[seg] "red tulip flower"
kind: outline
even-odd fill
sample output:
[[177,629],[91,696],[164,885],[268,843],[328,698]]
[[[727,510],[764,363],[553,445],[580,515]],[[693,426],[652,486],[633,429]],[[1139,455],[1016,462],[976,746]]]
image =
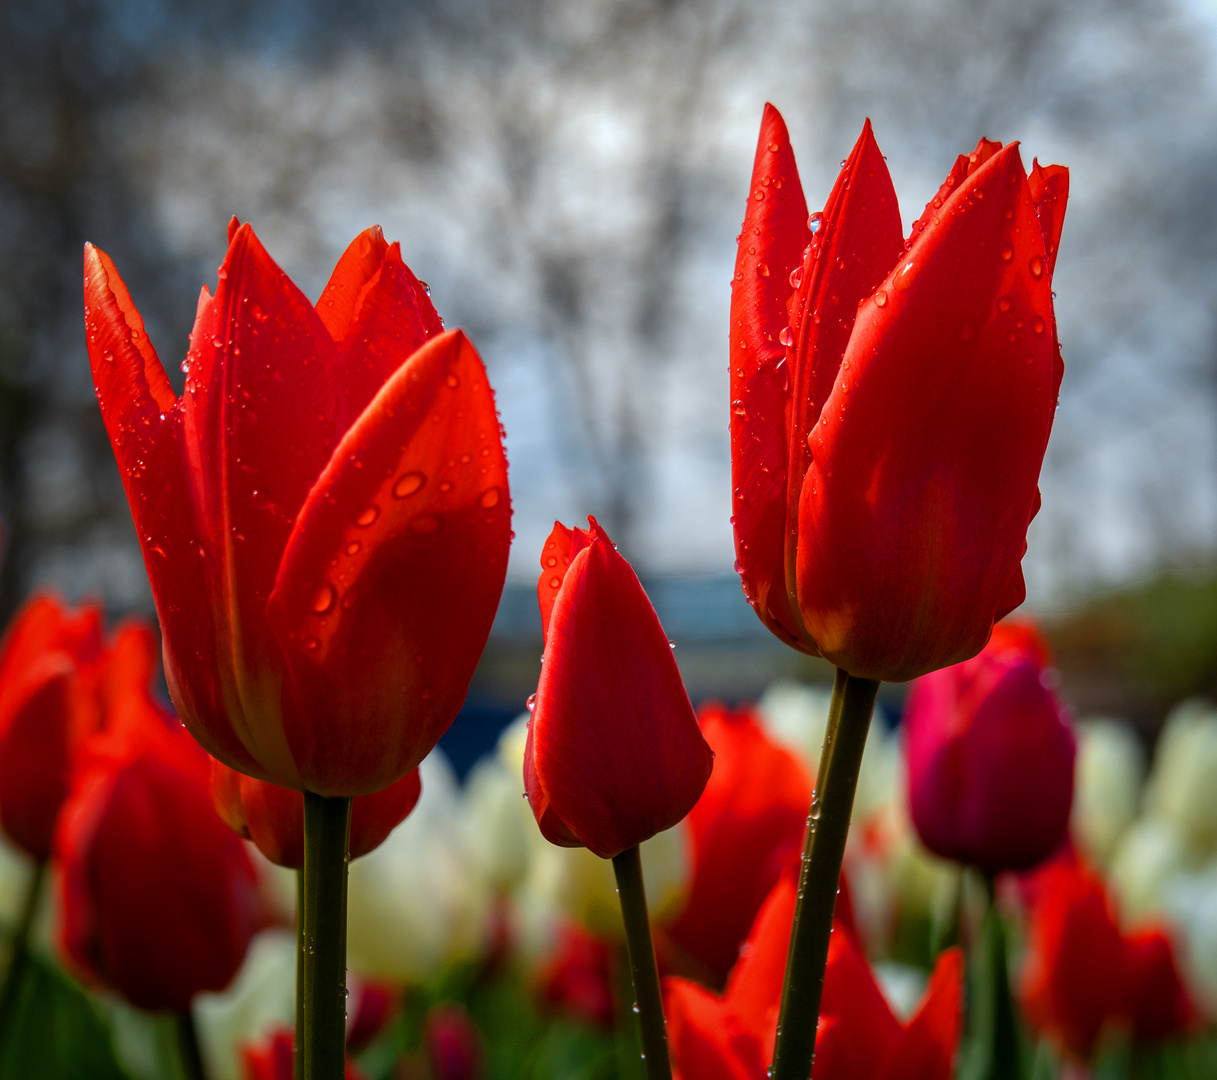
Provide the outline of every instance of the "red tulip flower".
[[461,331],[446,332],[420,283],[376,228],[365,231],[346,250],[315,308],[272,261],[247,225],[234,226],[214,297],[204,288],[187,358],[185,392],[177,398],[112,261],[92,245],[85,248],[85,325],[96,390],[136,524],[163,632],[169,690],[188,729],[213,756],[249,775],[329,797],[380,791],[415,768],[455,717],[486,641],[505,575],[511,527],[506,465],[492,392],[480,359]]
[[100,609],[92,604],[73,612],[50,595],[39,595],[27,603],[15,618],[0,645],[0,824],[6,836],[38,861],[50,856],[55,823],[68,790],[72,756],[88,720],[82,713],[82,697],[89,692],[81,686],[99,662],[103,651]]
[[[252,841],[269,860],[283,867],[299,870],[304,866],[304,798],[301,792],[240,774],[212,758],[211,763],[211,790],[216,812],[236,833]],[[369,853],[383,843],[390,833],[413,809],[421,795],[421,783],[417,768],[382,791],[354,797],[352,805],[348,856],[353,859]]]
[[[274,1030],[260,1042],[243,1045],[241,1049],[245,1080],[293,1080],[293,1063],[294,1031],[287,1027],[281,1027]],[[348,1060],[345,1067],[345,1080],[363,1080],[364,1074]]]
[[[893,1014],[851,935],[839,926],[834,931],[829,951],[811,1080],[948,1080],[960,1035],[963,963],[959,949],[948,950],[940,956],[920,1007],[907,1024],[902,1024]],[[795,900],[795,885],[782,877],[763,906],[721,999],[693,981],[669,977],[663,982],[674,1066],[685,1080],[765,1080],[772,1055]]]
[[1072,802],[1075,742],[1061,706],[1045,682],[1046,646],[1028,626],[999,624],[984,651],[966,662],[928,674],[913,682],[904,716],[909,797],[914,825],[926,846],[938,855],[976,866],[987,873],[1031,868],[1052,855],[1065,842]]
[[1111,902],[1101,881],[1089,869],[1062,859],[1041,870],[1031,882],[1032,907],[1028,955],[1022,974],[1023,1003],[1029,1020],[1078,1057],[1089,1058],[1104,1028],[1121,1028],[1138,1041],[1159,1040],[1184,1031],[1198,1016],[1177,970],[1170,937],[1159,927],[1146,927],[1128,934],[1119,930]]
[[782,873],[797,866],[813,787],[806,770],[796,756],[770,739],[750,710],[733,711],[713,704],[698,711],[701,730],[714,753],[714,772],[688,818],[693,870],[688,898],[680,916],[664,931],[669,943],[714,985],[722,986],[763,902]]
[[588,529],[569,530],[557,522],[542,551],[538,591],[545,643],[545,654],[525,751],[524,776],[528,800],[544,837],[560,846],[585,846],[604,859],[612,857],[677,824],[697,802],[711,773],[713,756],[700,731],[665,633],[635,573],[593,518]]
[[613,950],[606,942],[593,936],[577,924],[559,928],[558,939],[551,956],[541,965],[534,978],[539,995],[545,1003],[583,1021],[609,1029],[615,1020]]
[[64,806],[55,835],[55,855],[60,871],[60,946],[66,962],[89,982],[112,988],[136,1006],[149,1010],[185,1010],[196,993],[226,988],[242,962],[251,937],[262,926],[264,909],[257,875],[242,841],[223,824],[210,803],[207,757],[167,710],[154,700],[146,684],[135,686],[116,679],[106,700],[106,729],[87,739],[78,752],[70,795]]
[[733,282],[730,343],[731,425],[737,565],[748,598],[768,628],[789,644],[866,679],[901,681],[970,657],[982,648],[994,622],[1022,602],[1025,591],[1020,567],[1028,524],[1039,505],[1037,482],[1062,374],[1050,283],[1067,195],[1067,171],[1057,165],[1024,174],[1017,146],[981,141],[974,153],[960,158],[906,241],[887,167],[867,123],[823,209],[809,218],[785,125],[773,106],[766,106]]

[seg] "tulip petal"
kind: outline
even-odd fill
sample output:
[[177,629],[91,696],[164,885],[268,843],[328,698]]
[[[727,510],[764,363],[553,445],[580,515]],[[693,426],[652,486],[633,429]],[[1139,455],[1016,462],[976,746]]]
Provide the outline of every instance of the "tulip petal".
[[488,634],[505,575],[511,516],[506,467],[492,392],[477,352],[459,330],[432,339],[401,365],[342,439],[304,502],[285,549],[267,612],[285,656],[298,694],[286,718],[287,736],[305,786],[322,794],[342,792],[346,780],[369,792],[380,789],[414,768],[454,718]]
[[556,521],[554,527],[543,548],[541,559],[542,572],[538,580],[538,601],[542,621],[543,641],[547,641],[550,618],[553,606],[569,566],[572,555],[571,550],[574,532]]
[[609,543],[598,538],[573,558],[551,614],[545,661],[541,671],[531,729],[536,776],[551,808],[581,842],[602,858],[609,858],[682,820],[700,796],[712,769],[712,754],[702,737],[664,631],[633,570]]
[[364,290],[382,266],[389,246],[384,237],[381,227],[377,225],[364,230],[348,246],[339,260],[316,305],[317,312],[335,342],[342,341],[349,333]]
[[949,1080],[962,1029],[964,959],[960,948],[950,948],[938,956],[929,980],[924,997],[904,1031],[882,1074],[882,1080]]
[[973,655],[982,647],[1020,561],[1052,415],[1053,346],[1046,322],[1052,310],[1042,237],[1016,147],[1013,143],[981,165],[954,193],[883,288],[885,304],[870,300],[860,309],[838,382],[812,435],[813,462],[801,491],[798,593],[817,598],[806,627],[826,657],[857,676],[900,681]]
[[561,847],[583,847],[582,843],[561,820],[551,807],[537,776],[534,758],[533,727],[530,719],[528,727],[523,765],[523,777],[525,785],[525,793],[542,834],[549,842]]
[[739,1031],[729,1007],[708,990],[693,981],[677,977],[666,977],[663,981],[663,1002],[672,1057],[680,1080],[757,1080],[765,1074],[764,1061],[758,1040],[748,1033]]
[[792,291],[788,276],[802,261],[802,253],[811,236],[807,223],[807,209],[787,131],[778,110],[766,104],[733,280],[730,319],[731,438],[733,470],[733,507],[738,568],[746,595],[762,620],[778,637],[808,652],[787,595],[783,539],[786,527],[787,484],[786,480],[785,389],[790,375],[781,363],[787,351],[779,338],[789,321],[785,304]]
[[[125,286],[112,263],[97,247],[85,246],[85,303],[89,353],[95,386],[104,421],[119,467],[151,582],[161,625],[173,628],[164,641],[165,674],[173,697],[196,738],[207,750],[237,768],[260,771],[233,728],[233,719],[241,714],[227,709],[222,678],[212,659],[216,606],[223,603],[203,570],[210,560],[200,538],[206,534],[192,504],[191,487],[200,483],[201,459],[187,454],[183,430],[184,398],[175,403],[166,377],[149,344]],[[196,717],[208,717],[206,724],[194,722]]]
[[1042,230],[1046,257],[1046,272],[1050,277],[1053,272],[1062,229],[1069,187],[1068,169],[1058,165],[1051,165],[1045,168],[1035,161],[1029,179],[1030,189]]

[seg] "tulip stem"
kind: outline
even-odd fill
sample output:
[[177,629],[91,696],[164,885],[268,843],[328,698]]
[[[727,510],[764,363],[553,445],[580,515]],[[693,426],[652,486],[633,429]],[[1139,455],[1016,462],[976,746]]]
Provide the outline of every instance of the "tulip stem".
[[986,873],[984,877],[986,902],[980,941],[973,957],[972,978],[968,1000],[968,1044],[958,1074],[961,1080],[1017,1080],[1022,1074],[1020,1063],[1021,1050],[1017,1023],[1009,982],[1006,941],[1004,927],[996,902],[994,877]]
[[207,1080],[207,1074],[203,1062],[192,1010],[188,1007],[175,1015],[176,1035],[182,1074],[185,1080]]
[[612,858],[622,912],[635,997],[635,1008],[640,1022],[642,1050],[648,1080],[671,1080],[672,1075],[658,974],[647,910],[639,849],[637,844]]
[[47,876],[48,860],[40,859],[34,865],[27,886],[22,910],[11,942],[8,966],[0,990],[0,1055],[7,1045],[29,956],[29,941],[32,927],[40,902]]
[[352,800],[348,797],[331,798],[304,792],[304,831],[305,845],[301,906],[298,916],[298,996],[296,1006],[295,1080],[343,1080],[345,1067],[347,871],[350,822]]
[[811,1073],[820,1005],[839,880],[857,780],[879,682],[855,677],[838,668],[834,685],[832,703],[807,824],[807,832],[792,928],[771,1076],[773,1080],[805,1080]]

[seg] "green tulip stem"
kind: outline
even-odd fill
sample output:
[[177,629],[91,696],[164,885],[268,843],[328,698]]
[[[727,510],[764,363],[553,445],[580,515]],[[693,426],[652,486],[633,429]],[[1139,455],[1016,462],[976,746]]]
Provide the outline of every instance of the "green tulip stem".
[[347,870],[352,798],[325,796],[304,792],[304,828],[305,846],[301,905],[298,917],[296,1030],[294,1080],[343,1080],[345,1069]]
[[35,862],[27,886],[23,905],[11,943],[9,961],[0,990],[0,1057],[7,1046],[25,972],[28,965],[31,929],[39,906],[47,877],[48,861],[44,859]]
[[1022,1074],[1020,1062],[1021,1051],[1014,1005],[1010,990],[1004,925],[995,901],[995,883],[993,875],[985,874],[986,907],[979,941],[972,958],[971,982],[968,998],[968,1029],[959,1074],[960,1080],[1017,1080]]
[[635,1010],[638,1015],[641,1032],[641,1042],[647,1080],[671,1080],[672,1075],[658,973],[649,923],[639,850],[636,844],[612,858],[622,912],[635,997]]
[[772,1069],[771,1080],[806,1080],[811,1073],[820,1005],[839,880],[857,780],[879,682],[855,677],[838,668],[834,685],[832,703],[807,824],[807,833],[787,961]]
[[203,1062],[192,1010],[188,1008],[175,1014],[175,1029],[182,1075],[187,1080],[207,1080],[207,1074]]

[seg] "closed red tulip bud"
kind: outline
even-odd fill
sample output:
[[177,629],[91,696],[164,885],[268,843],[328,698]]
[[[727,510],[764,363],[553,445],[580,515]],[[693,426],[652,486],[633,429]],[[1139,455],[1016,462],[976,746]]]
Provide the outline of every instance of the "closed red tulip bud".
[[483,1075],[481,1038],[470,1016],[462,1006],[451,1002],[434,1006],[428,1014],[424,1026],[424,1042],[431,1075],[436,1080],[476,1080]]
[[1045,683],[1043,663],[1047,648],[1024,627],[998,626],[986,648],[974,659],[925,675],[912,684],[904,716],[909,796],[913,821],[924,844],[936,854],[978,867],[988,873],[1032,868],[1055,852],[1066,838],[1073,793],[1075,742],[1060,704]]
[[28,602],[12,622],[0,647],[0,825],[7,837],[38,861],[50,856],[55,823],[67,793],[73,752],[90,721],[84,699],[89,692],[82,685],[102,656],[101,611],[92,604],[74,612],[49,595],[40,595]]
[[204,288],[187,358],[185,392],[176,397],[124,285],[108,256],[89,245],[85,252],[85,313],[94,382],[137,528],[164,637],[165,676],[183,722],[210,754],[248,775],[330,797],[379,791],[413,770],[456,716],[488,634],[504,580],[511,531],[506,465],[493,396],[480,359],[461,331],[445,331],[422,286],[376,227],[361,234],[345,252],[315,308],[271,260],[248,226],[234,224],[214,297]]
[[535,983],[544,1002],[586,1022],[606,1028],[611,1027],[615,1017],[613,951],[607,943],[593,936],[577,924],[560,928],[557,943],[551,956],[542,964],[535,977]]
[[1100,879],[1084,867],[1064,858],[1041,870],[1030,883],[1032,904],[1028,954],[1022,974],[1023,1003],[1027,1016],[1037,1028],[1050,1034],[1067,1050],[1081,1058],[1090,1057],[1104,1028],[1123,1028],[1136,1041],[1160,1040],[1186,1030],[1198,1014],[1180,977],[1169,936],[1159,927],[1148,926],[1129,933],[1121,932],[1113,913],[1113,905]]
[[901,681],[972,656],[983,646],[994,622],[1023,601],[1021,564],[1027,526],[1039,505],[1037,483],[1062,374],[1050,285],[1067,193],[1067,171],[1057,165],[1024,174],[1016,144],[982,143],[959,161],[906,240],[887,167],[867,123],[824,207],[810,219],[784,123],[775,108],[766,105],[733,282],[730,337],[731,426],[737,566],[747,595],[761,619],[782,640],[862,678]]
[[145,685],[141,691],[111,698],[108,711],[116,717],[106,730],[87,739],[78,752],[70,795],[59,818],[54,847],[60,872],[58,940],[66,963],[88,982],[111,988],[142,1009],[182,1011],[197,992],[226,988],[242,962],[250,939],[263,923],[263,904],[256,872],[242,841],[217,817],[210,800],[207,757],[174,718],[153,700]]
[[[963,959],[957,948],[940,955],[919,1008],[905,1025],[892,1012],[850,933],[837,925],[830,942],[811,1080],[949,1080],[961,1030]],[[783,877],[765,901],[721,999],[694,981],[672,977],[664,979],[664,997],[673,1063],[678,1077],[688,1080],[765,1080],[772,1057],[796,892],[793,882]]]
[[544,837],[557,845],[585,846],[604,859],[615,856],[681,821],[698,800],[710,775],[714,757],[701,734],[667,638],[635,573],[593,518],[588,529],[569,530],[557,522],[542,551],[538,590],[546,651],[525,750],[524,775],[527,797]]
[[[224,821],[239,834],[252,841],[270,861],[290,869],[302,869],[304,861],[304,797],[302,793],[241,774],[212,758],[211,763],[211,791],[216,810]],[[354,797],[352,806],[348,854],[352,860],[366,854],[379,846],[415,806],[421,793],[421,783],[417,768],[382,791]]]
[[721,987],[735,961],[760,907],[782,873],[797,867],[812,790],[811,780],[798,758],[769,738],[750,710],[733,711],[712,704],[699,710],[700,729],[714,752],[714,770],[701,797],[688,815],[693,871],[687,902],[677,920],[663,933],[690,971]]

